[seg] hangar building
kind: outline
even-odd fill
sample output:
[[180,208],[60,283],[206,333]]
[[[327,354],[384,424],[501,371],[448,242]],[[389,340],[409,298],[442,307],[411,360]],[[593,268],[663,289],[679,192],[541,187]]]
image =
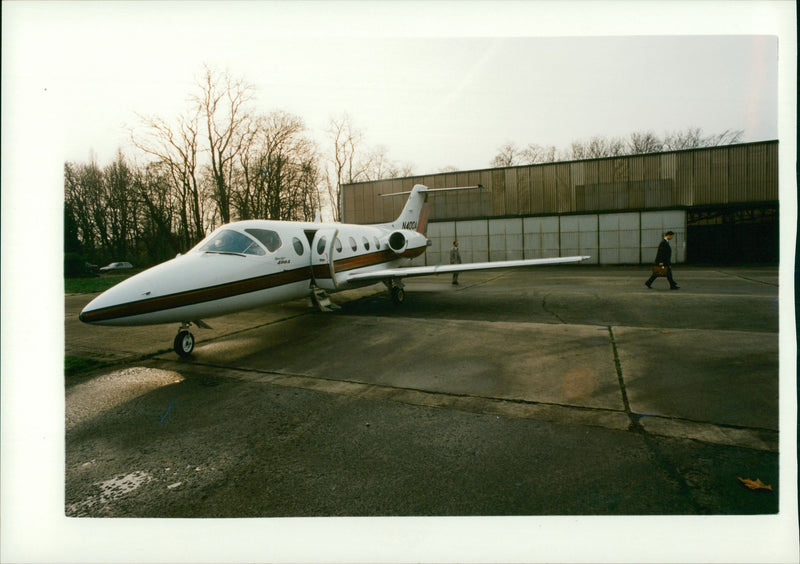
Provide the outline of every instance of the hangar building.
[[673,261],[700,264],[777,263],[779,258],[778,141],[761,142],[649,154],[444,173],[342,185],[342,222],[365,224],[394,221],[405,202],[405,196],[379,196],[409,190],[418,182],[434,189],[482,184],[484,189],[435,194],[429,197],[430,210],[427,234],[433,245],[414,264],[446,264],[452,242],[457,237],[464,262],[490,261],[589,254],[594,264],[650,264],[665,230],[675,231]]

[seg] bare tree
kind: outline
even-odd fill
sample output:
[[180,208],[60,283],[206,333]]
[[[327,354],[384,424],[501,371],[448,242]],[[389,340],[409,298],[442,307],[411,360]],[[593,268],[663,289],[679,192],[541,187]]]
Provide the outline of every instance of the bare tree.
[[228,223],[231,218],[231,205],[235,162],[241,151],[252,126],[252,116],[246,109],[246,105],[252,97],[252,87],[243,81],[234,79],[227,73],[217,73],[207,67],[199,84],[200,94],[193,97],[203,122],[210,160],[209,168],[213,187],[212,197],[217,206],[220,218],[223,223]]
[[702,130],[698,127],[691,127],[681,131],[674,131],[666,133],[664,137],[663,148],[666,150],[679,150],[695,148],[703,146]]
[[619,138],[606,138],[598,136],[594,136],[587,141],[576,140],[571,143],[566,153],[567,158],[573,160],[600,158],[610,157],[625,154],[625,144],[623,140]]
[[740,142],[744,132],[743,130],[726,130],[720,133],[710,135],[704,138],[704,146],[708,147],[734,144]]
[[388,150],[384,145],[379,145],[366,154],[362,168],[363,172],[363,180],[375,180],[405,176],[410,176],[413,172],[413,165],[409,163],[401,164],[389,158]]
[[241,185],[234,195],[235,204],[241,218],[261,217],[286,220],[310,220],[318,207],[319,172],[315,145],[305,136],[305,126],[300,118],[287,113],[278,111],[254,119],[249,133],[245,136],[239,158]]
[[[400,163],[395,163],[397,170],[396,177],[409,177],[415,175],[415,164],[408,162],[402,162]],[[447,167],[451,172],[458,170],[456,167],[451,166]]]
[[567,159],[578,160],[588,158],[588,151],[586,147],[584,142],[580,141],[572,141],[567,151]]
[[504,167],[515,166],[519,164],[520,155],[520,151],[516,144],[510,142],[501,146],[498,150],[497,155],[492,159],[491,164],[494,167]]
[[530,142],[521,152],[521,160],[523,164],[534,164],[550,162],[554,162],[556,159],[557,150],[555,146],[549,146],[545,147]]
[[631,133],[627,143],[628,154],[644,154],[662,151],[665,143],[652,131],[640,131]]
[[108,237],[108,245],[112,250],[114,255],[120,257],[131,256],[137,229],[136,220],[136,200],[133,193],[133,174],[120,150],[115,160],[103,170],[103,181],[106,205],[106,222]]
[[161,261],[170,257],[180,248],[186,249],[178,246],[172,231],[176,226],[174,220],[175,211],[172,182],[168,164],[163,162],[152,162],[134,170],[133,188],[139,211],[138,230],[138,254],[145,262]]
[[705,136],[701,128],[697,127],[690,127],[684,130],[674,131],[665,134],[664,141],[664,150],[680,150],[734,144],[740,142],[744,132],[743,130],[725,130],[720,133]]
[[140,117],[145,128],[141,134],[131,133],[132,141],[137,148],[152,156],[165,167],[170,179],[177,204],[177,210],[179,221],[178,229],[181,237],[181,248],[187,248],[203,238],[205,230],[204,221],[204,199],[201,193],[201,184],[199,178],[199,166],[198,127],[199,111],[195,111],[179,116],[176,125],[171,125],[161,118],[148,118]]
[[72,252],[77,252],[79,248],[89,255],[93,257],[100,243],[100,230],[105,227],[97,224],[95,217],[103,218],[103,213],[95,214],[94,210],[95,206],[104,206],[102,190],[102,174],[95,161],[88,164],[65,163],[65,212],[70,218],[67,222],[75,231],[75,236],[79,245],[73,241]]
[[337,118],[331,118],[327,132],[333,146],[333,151],[326,169],[325,178],[329,200],[331,204],[334,221],[339,221],[341,214],[340,188],[342,184],[366,180],[366,169],[360,159],[360,149],[364,134],[353,126],[351,117],[346,113]]
[[388,149],[381,145],[372,148],[364,147],[364,133],[355,127],[349,114],[345,113],[340,116],[330,119],[327,131],[332,147],[331,153],[325,164],[324,176],[328,199],[330,203],[335,221],[339,221],[341,214],[340,192],[342,184],[412,175],[414,166],[410,163],[400,163],[389,158]]
[[652,153],[668,150],[676,150],[732,144],[740,141],[744,132],[740,130],[726,130],[718,134],[704,136],[701,129],[697,127],[692,127],[685,130],[666,133],[662,140],[653,131],[640,131],[630,134],[627,140],[617,137],[609,138],[595,136],[587,140],[573,140],[565,151],[560,152],[553,146],[545,147],[535,144],[530,144],[520,151],[514,143],[508,143],[500,147],[497,155],[491,160],[491,165],[495,167],[515,166],[521,164],[535,164],[555,161],[560,158],[568,160],[577,160]]

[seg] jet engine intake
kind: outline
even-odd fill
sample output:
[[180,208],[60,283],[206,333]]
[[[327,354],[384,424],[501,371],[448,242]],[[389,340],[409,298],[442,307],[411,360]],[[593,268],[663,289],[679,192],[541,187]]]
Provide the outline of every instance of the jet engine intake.
[[412,258],[422,253],[428,245],[427,237],[415,231],[407,230],[396,230],[389,235],[388,240],[389,247],[396,255],[408,258]]
[[406,248],[408,243],[408,239],[402,231],[396,231],[391,233],[389,237],[389,248],[397,254],[401,254]]

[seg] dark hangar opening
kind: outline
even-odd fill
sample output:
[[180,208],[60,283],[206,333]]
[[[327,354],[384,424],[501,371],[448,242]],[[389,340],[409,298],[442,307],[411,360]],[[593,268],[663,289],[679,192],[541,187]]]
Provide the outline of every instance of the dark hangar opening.
[[779,264],[779,224],[778,203],[744,206],[694,208],[687,211],[687,264],[718,264],[722,265],[747,264]]

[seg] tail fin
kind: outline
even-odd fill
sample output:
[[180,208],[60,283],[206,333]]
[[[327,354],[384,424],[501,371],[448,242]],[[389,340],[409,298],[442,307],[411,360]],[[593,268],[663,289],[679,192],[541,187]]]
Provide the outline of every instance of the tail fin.
[[395,221],[390,224],[393,229],[405,229],[412,230],[424,233],[427,222],[427,203],[428,187],[417,183],[413,188],[400,215]]
[[388,225],[394,229],[407,229],[414,230],[425,235],[428,218],[428,206],[427,199],[429,194],[441,192],[474,189],[483,189],[482,185],[465,187],[432,189],[420,184],[416,184],[410,192],[404,192],[381,195],[386,196],[410,195],[399,217]]

